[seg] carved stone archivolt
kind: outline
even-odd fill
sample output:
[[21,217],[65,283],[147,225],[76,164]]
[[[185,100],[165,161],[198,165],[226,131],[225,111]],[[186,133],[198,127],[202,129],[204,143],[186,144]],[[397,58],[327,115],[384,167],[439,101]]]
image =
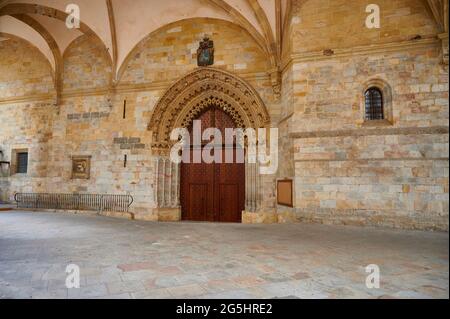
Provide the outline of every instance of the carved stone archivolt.
[[[229,114],[238,128],[268,128],[270,124],[269,115],[263,103],[254,89],[243,80],[227,72],[209,67],[202,67],[194,71],[172,85],[163,96],[154,109],[148,129],[152,131],[152,149],[155,155],[153,169],[155,173],[154,188],[155,208],[160,209],[180,209],[180,166],[171,162],[168,156],[171,145],[177,141],[170,141],[170,134],[174,128],[189,128],[194,120],[198,118],[201,113],[211,106],[218,108]],[[246,163],[246,197],[245,201],[246,211],[257,211],[261,205],[261,183],[257,164]]]
[[213,105],[220,108],[232,117],[238,127],[245,128],[255,128],[268,127],[270,123],[269,115],[263,103],[255,90],[243,80],[223,70],[203,67],[195,70],[171,86],[160,100],[154,109],[148,129],[152,131],[153,141],[152,146],[153,150],[168,150],[173,142],[170,141],[170,134],[174,128],[187,128],[198,115],[205,109]]

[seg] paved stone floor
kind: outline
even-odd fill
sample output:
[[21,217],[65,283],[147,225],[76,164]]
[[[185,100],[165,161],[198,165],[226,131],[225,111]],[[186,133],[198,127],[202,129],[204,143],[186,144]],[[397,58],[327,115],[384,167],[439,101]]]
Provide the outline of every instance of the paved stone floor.
[[[438,233],[367,228],[299,224],[281,225],[256,225],[189,223],[158,223],[131,221],[94,216],[48,213],[15,212],[0,212],[0,298],[449,298],[449,233]],[[67,264],[79,265],[81,273],[81,288],[69,290],[65,288]],[[367,289],[365,266],[377,263],[381,272],[381,289]]]

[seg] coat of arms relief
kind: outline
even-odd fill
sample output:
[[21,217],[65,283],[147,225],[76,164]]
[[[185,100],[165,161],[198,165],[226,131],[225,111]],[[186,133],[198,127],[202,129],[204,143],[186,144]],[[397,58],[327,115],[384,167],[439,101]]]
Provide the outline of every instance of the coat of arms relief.
[[199,47],[197,51],[197,62],[198,66],[209,66],[214,64],[214,43],[213,41],[208,38],[210,37],[205,36],[203,40],[200,42]]

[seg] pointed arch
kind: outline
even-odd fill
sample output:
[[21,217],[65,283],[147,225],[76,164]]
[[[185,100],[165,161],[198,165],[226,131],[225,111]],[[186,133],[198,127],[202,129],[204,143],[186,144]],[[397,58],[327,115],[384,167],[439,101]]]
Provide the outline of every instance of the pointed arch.
[[[36,14],[59,20],[65,22],[67,18],[68,13],[62,11],[51,7],[35,4],[27,3],[10,3],[0,8],[0,16],[6,15],[10,15],[12,16],[22,14]],[[107,47],[103,41],[87,24],[80,20],[80,31],[87,35],[91,35],[97,38],[105,46],[105,50]]]
[[62,56],[60,50],[56,41],[47,29],[46,29],[36,20],[30,16],[26,14],[15,14],[11,16],[13,17],[29,26],[39,33],[42,37],[47,43],[53,55],[55,65],[54,70],[54,83],[56,94],[56,104],[58,104],[60,100],[62,91],[62,75],[63,63]]
[[209,68],[198,68],[173,84],[165,93],[157,104],[153,112],[148,128],[152,133],[153,140],[152,147],[158,150],[166,150],[171,146],[170,135],[173,129],[187,127],[197,115],[210,106],[215,105],[223,110],[232,117],[239,128],[258,128],[267,127],[270,123],[270,117],[264,104],[256,91],[242,79],[226,71],[208,67]]
[[[89,50],[95,47],[97,55],[100,59],[96,60],[97,66],[104,65],[107,70],[103,73],[105,82],[101,87],[103,88],[107,87],[111,88],[113,84],[113,61],[110,55],[107,51],[102,42],[97,42],[100,40],[96,37],[91,35],[81,35],[73,40],[67,47],[62,55],[63,63],[62,73],[63,81],[62,80],[63,90],[73,90],[66,85],[69,83],[67,76],[68,68],[71,64],[68,60],[73,54],[75,50],[85,49],[76,53],[76,63],[85,63],[89,64],[93,62],[86,59]],[[81,84],[84,75],[90,76],[91,72],[84,72],[77,77],[77,86]],[[90,84],[89,88],[93,88]],[[97,74],[101,74],[99,71]]]
[[[48,74],[51,78],[52,82],[51,86],[54,91],[49,90],[47,93],[40,93],[34,96],[44,97],[45,95],[45,99],[53,99],[53,96],[56,96],[55,79],[55,75],[53,67],[50,61],[38,47],[33,43],[27,39],[13,34],[0,31],[0,37],[2,37],[24,43],[28,46],[32,47],[39,54],[47,68]],[[57,99],[54,99],[55,103],[57,103]],[[40,80],[42,81],[42,77]],[[33,60],[36,61],[36,59]]]
[[[116,82],[119,86],[131,62],[139,52],[141,52],[147,43],[154,37],[161,33],[187,22],[192,23],[200,22],[205,23],[219,23],[225,26],[229,27],[238,28],[240,32],[246,33],[250,37],[252,37],[252,34],[238,24],[225,20],[214,18],[210,18],[199,17],[195,18],[190,18],[174,21],[159,28],[155,30],[148,34],[139,41],[127,55],[124,60],[117,65],[117,73]],[[258,42],[255,42],[259,51],[257,52],[261,52],[268,61],[269,57],[266,50],[261,47]]]

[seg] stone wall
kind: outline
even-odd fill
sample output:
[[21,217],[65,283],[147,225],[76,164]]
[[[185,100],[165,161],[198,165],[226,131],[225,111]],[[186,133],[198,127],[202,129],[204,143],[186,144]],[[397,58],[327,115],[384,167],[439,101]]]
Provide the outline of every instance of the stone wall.
[[31,96],[36,98],[40,96],[54,96],[54,86],[51,65],[40,52],[40,51],[24,41],[15,38],[0,42],[0,95],[2,102],[0,102],[0,149],[3,153],[3,161],[10,161],[14,150],[28,150],[30,156],[27,175],[18,175],[14,178],[8,178],[11,168],[4,164],[0,167],[0,199],[5,200],[11,197],[11,189],[20,189],[26,192],[45,190],[45,177],[48,171],[49,149],[49,141],[52,137],[52,122],[55,109],[52,101],[37,101],[17,102],[24,96]]
[[203,18],[184,21],[171,24],[142,40],[130,54],[121,79],[121,85],[147,83],[157,81],[173,81],[183,76],[197,66],[197,53],[198,45],[205,35],[215,41],[215,59],[214,66],[240,75],[242,74],[266,71],[268,62],[262,51],[248,33],[232,23],[220,20]]
[[308,132],[326,129],[331,130],[352,129],[363,125],[364,113],[364,100],[363,95],[368,83],[375,79],[389,86],[392,92],[390,100],[392,107],[392,124],[396,127],[422,127],[447,125],[448,111],[448,74],[445,68],[440,64],[439,49],[436,43],[431,42],[423,48],[414,47],[414,43],[410,46],[396,52],[378,52],[361,55],[352,55],[331,57],[320,61],[300,61],[293,64],[294,74],[294,100],[295,114],[293,118],[293,132]]
[[[295,220],[340,224],[373,225],[417,229],[448,229],[448,66],[442,64],[440,46],[432,19],[420,1],[381,1],[382,17],[382,28],[374,31],[364,28],[366,1],[322,1],[306,2],[294,10],[292,32],[294,55],[284,73],[293,73],[293,95],[294,114],[290,120],[290,136],[293,142],[293,159],[295,163]],[[389,120],[375,123],[364,121],[364,91],[371,85],[382,86],[391,92],[386,97],[385,106],[390,111]],[[320,51],[331,49],[331,54],[325,55]],[[422,39],[410,40],[419,33]],[[349,31],[358,28],[361,32]],[[333,33],[323,31],[333,29]],[[364,47],[370,44],[372,49]]]
[[328,223],[383,225],[405,228],[436,229],[448,229],[448,133],[441,134],[432,130],[424,132],[406,132],[399,130],[385,131],[379,129],[377,133],[373,130],[362,136],[345,135],[336,137],[302,138],[296,139],[296,198],[298,218],[302,220],[310,220]]
[[[152,182],[151,151],[149,147],[149,136],[145,126],[139,125],[140,121],[145,121],[146,117],[139,111],[134,99],[130,97],[117,95],[113,97],[99,95],[88,97],[77,97],[64,99],[59,120],[60,126],[54,129],[55,135],[53,142],[54,150],[53,149],[55,170],[53,175],[54,185],[58,185],[57,189],[69,192],[123,194],[132,194],[135,198],[134,212],[138,212],[144,202],[147,208],[152,205]],[[89,180],[71,180],[71,156],[91,155],[91,175]],[[127,98],[127,107],[125,119],[123,117],[123,102]],[[127,158],[125,168],[125,154]]]
[[0,99],[15,98],[24,96],[49,94],[54,93],[54,87],[52,75],[52,68],[50,64],[42,55],[39,50],[26,42],[16,39],[8,39],[10,40],[0,42],[0,52],[1,56],[0,63]]
[[0,148],[3,152],[3,160],[14,162],[12,155],[15,150],[27,150],[29,154],[28,171],[27,175],[15,174],[13,178],[8,176],[11,174],[11,166],[3,165],[0,168],[0,195],[2,200],[11,200],[15,190],[20,190],[23,192],[45,192],[46,188],[46,177],[49,170],[49,157],[50,155],[49,142],[52,138],[52,118],[55,110],[53,104],[48,102],[40,102],[30,103],[26,102],[7,105],[0,105],[1,110],[0,115]]
[[[30,153],[29,172],[26,176],[15,175],[0,177],[0,199],[11,199],[15,192],[62,192],[132,194],[135,199],[133,210],[137,218],[149,220],[171,219],[171,212],[157,209],[155,161],[158,155],[151,147],[153,134],[147,128],[156,104],[171,84],[196,68],[196,49],[205,34],[215,41],[215,67],[242,77],[258,92],[271,117],[271,126],[279,128],[279,169],[276,176],[265,176],[259,180],[261,187],[259,213],[244,216],[249,222],[273,221],[307,221],[325,223],[369,225],[425,229],[448,229],[448,67],[441,64],[440,49],[435,24],[420,0],[380,1],[385,24],[380,31],[363,29],[367,1],[314,1],[294,1],[293,15],[283,63],[281,99],[277,99],[270,81],[267,57],[247,32],[229,22],[203,18],[179,21],[154,32],[137,45],[118,72],[118,83],[113,82],[112,62],[104,47],[95,37],[81,36],[70,45],[64,55],[63,91],[59,105],[54,105],[54,88],[51,66],[39,52],[22,40],[0,41],[0,147],[9,161],[13,149],[28,148]],[[391,92],[389,104],[391,120],[376,124],[364,122],[363,92],[371,83],[382,84]],[[291,208],[275,205],[275,178],[294,178],[295,206]],[[71,172],[72,156],[91,156],[91,176],[89,180],[73,180]],[[328,56],[322,54],[327,48],[334,51]],[[422,39],[411,40],[420,34]]]
[[[153,220],[165,219],[160,214],[169,214],[158,209],[155,197],[155,161],[157,156],[151,148],[152,135],[148,128],[152,112],[157,102],[171,84],[197,67],[196,52],[199,43],[205,34],[215,40],[215,67],[240,75],[257,90],[269,110],[275,114],[279,113],[278,105],[273,97],[270,77],[265,73],[267,60],[262,51],[254,42],[248,33],[228,22],[203,18],[178,22],[157,31],[142,41],[128,59],[121,78],[115,88],[111,87],[112,70],[110,58],[102,44],[94,37],[82,36],[73,41],[64,54],[63,92],[60,104],[52,108],[49,102],[32,102],[21,108],[7,102],[0,106],[6,111],[14,110],[14,112],[2,112],[0,116],[5,119],[13,119],[8,126],[0,128],[2,148],[10,159],[10,145],[19,145],[13,138],[26,139],[31,148],[29,174],[22,176],[17,175],[1,178],[2,198],[11,200],[15,192],[49,192],[131,194],[134,198],[132,210],[138,219]],[[91,156],[90,180],[72,179],[72,156]],[[45,119],[35,117],[29,131],[21,131],[23,122],[32,121],[25,106],[36,108],[41,105]],[[43,150],[47,171],[38,170],[33,163],[42,160],[34,153],[34,148]],[[43,147],[38,141],[41,132],[50,132]],[[10,56],[12,52],[0,50],[0,60]],[[1,83],[10,90],[14,89],[10,83]],[[7,69],[12,74],[19,71]],[[41,179],[33,178],[37,174]],[[38,57],[45,62],[44,57]]]
[[[316,0],[312,1],[293,1],[292,38],[292,51],[305,53],[330,49],[332,50],[370,45],[407,41],[418,35],[424,38],[435,37],[438,32],[436,25],[431,14],[426,7],[425,1],[411,0],[400,0],[396,1],[386,0],[373,1],[361,0],[337,0],[333,1],[323,0]],[[367,29],[365,23],[367,16],[366,7],[374,2],[380,7],[381,23],[381,28]]]
[[89,36],[83,35],[74,40],[65,51],[63,58],[64,63],[63,78],[63,87],[65,91],[86,89],[90,90],[98,88],[106,88],[110,87],[112,76],[112,62],[102,43],[101,43],[94,38]]

